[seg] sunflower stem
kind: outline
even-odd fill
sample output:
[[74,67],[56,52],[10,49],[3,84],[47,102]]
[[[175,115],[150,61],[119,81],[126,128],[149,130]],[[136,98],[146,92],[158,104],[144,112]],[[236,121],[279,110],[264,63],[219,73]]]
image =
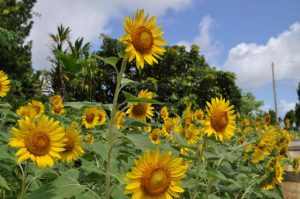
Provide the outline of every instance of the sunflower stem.
[[111,115],[108,128],[107,136],[108,144],[107,142],[108,148],[108,155],[106,169],[106,187],[104,197],[105,199],[109,199],[110,198],[111,188],[111,158],[112,150],[115,138],[114,139],[113,131],[112,131],[115,119],[115,116],[117,108],[118,98],[121,88],[121,83],[123,75],[126,69],[126,66],[127,60],[125,57],[122,62],[122,65],[120,71],[117,75],[117,84],[115,90],[114,96],[112,109],[111,111]]
[[195,199],[198,192],[199,178],[200,167],[202,162],[204,150],[206,144],[207,134],[205,134],[203,138],[203,140],[201,149],[200,153],[196,153],[198,154],[198,158],[196,170],[196,175],[195,186],[195,190],[194,197]]
[[26,189],[26,181],[28,170],[29,164],[27,160],[25,166],[25,167],[22,173],[22,183],[21,192],[20,199],[25,199]]

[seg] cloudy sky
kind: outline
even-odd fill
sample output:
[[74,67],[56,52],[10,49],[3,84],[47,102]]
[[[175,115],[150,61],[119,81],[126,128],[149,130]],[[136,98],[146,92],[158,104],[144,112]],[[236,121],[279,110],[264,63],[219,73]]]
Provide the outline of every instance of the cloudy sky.
[[260,100],[264,100],[265,104],[263,108],[267,110],[274,107],[273,101],[271,65],[272,61],[275,66],[279,112],[281,116],[288,110],[294,107],[297,100],[296,88],[300,78],[300,14],[299,10],[300,4],[299,0],[195,0],[85,0],[39,0],[33,10],[41,15],[34,17],[34,25],[30,37],[33,41],[33,64],[35,69],[50,69],[50,64],[48,60],[50,40],[48,34],[56,31],[56,27],[61,23],[72,28],[72,38],[84,37],[86,41],[92,42],[94,51],[101,45],[100,33],[104,33],[116,38],[124,35],[122,25],[124,16],[131,16],[139,8],[144,8],[146,12],[157,17],[158,23],[163,25],[164,37],[170,45],[177,44],[184,45],[188,47],[192,44],[199,45],[209,64],[223,70],[235,72],[237,76],[237,84],[246,92],[252,92]]

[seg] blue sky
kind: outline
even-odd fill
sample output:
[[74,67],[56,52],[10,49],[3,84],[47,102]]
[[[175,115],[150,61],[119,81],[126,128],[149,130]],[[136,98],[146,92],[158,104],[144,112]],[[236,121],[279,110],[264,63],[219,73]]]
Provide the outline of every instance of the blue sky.
[[33,41],[33,64],[36,69],[46,69],[50,67],[47,57],[49,53],[49,43],[48,32],[55,32],[56,26],[61,23],[71,27],[73,39],[82,36],[93,43],[94,49],[100,45],[99,33],[104,33],[116,38],[124,34],[122,25],[124,16],[131,16],[137,8],[144,8],[146,12],[157,17],[158,24],[163,25],[164,37],[170,45],[176,44],[188,46],[194,43],[200,45],[201,51],[205,56],[210,64],[221,70],[234,71],[237,75],[237,83],[245,91],[250,91],[260,100],[264,100],[266,106],[262,108],[266,110],[273,107],[273,97],[271,81],[271,60],[275,63],[275,74],[279,81],[277,82],[278,88],[277,93],[280,112],[281,116],[297,102],[296,86],[300,79],[300,22],[300,0],[194,0],[133,0],[129,1],[117,0],[108,1],[104,0],[92,0],[88,1],[74,0],[43,0],[39,0],[34,10],[40,13],[42,17],[36,17],[32,32],[30,37]]

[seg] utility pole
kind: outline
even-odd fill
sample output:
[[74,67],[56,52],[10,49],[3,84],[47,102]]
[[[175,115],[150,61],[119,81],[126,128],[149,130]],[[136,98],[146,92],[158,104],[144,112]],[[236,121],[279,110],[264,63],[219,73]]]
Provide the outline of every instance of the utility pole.
[[277,123],[278,114],[277,103],[276,89],[275,80],[274,67],[274,63],[272,61],[272,74],[273,82],[272,80],[273,84],[273,89],[274,99],[275,113],[275,117]]

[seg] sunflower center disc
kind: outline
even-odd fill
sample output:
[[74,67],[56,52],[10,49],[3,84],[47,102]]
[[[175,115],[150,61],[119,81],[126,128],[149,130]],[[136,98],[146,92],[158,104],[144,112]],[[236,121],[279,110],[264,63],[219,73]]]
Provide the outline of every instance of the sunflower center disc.
[[65,149],[64,153],[65,152],[69,152],[73,150],[74,148],[74,142],[69,136],[67,143],[66,141],[66,146],[64,147]]
[[139,104],[134,105],[132,109],[132,113],[136,116],[142,116],[146,115],[147,107],[147,105],[142,103],[137,103]]
[[86,115],[86,120],[88,123],[92,123],[95,117],[95,114],[94,113],[90,113]]
[[142,27],[138,27],[135,31],[132,32],[132,41],[133,45],[137,50],[138,52],[143,53],[149,53],[152,47],[154,42],[153,41],[153,36],[150,30],[147,28],[143,26],[140,26]]
[[158,196],[163,193],[169,188],[170,182],[170,175],[166,169],[161,168],[157,168],[153,170],[151,171],[153,172],[147,173],[144,177],[143,182],[144,188],[147,193],[148,194],[152,196]]
[[217,131],[223,131],[228,124],[229,119],[228,118],[227,112],[225,111],[223,112],[217,113],[216,115],[211,117],[210,121],[213,128]]
[[48,135],[42,132],[38,132],[28,137],[27,143],[26,141],[25,143],[26,147],[30,153],[35,154],[33,155],[41,156],[47,154],[49,150],[50,146],[50,141]]

